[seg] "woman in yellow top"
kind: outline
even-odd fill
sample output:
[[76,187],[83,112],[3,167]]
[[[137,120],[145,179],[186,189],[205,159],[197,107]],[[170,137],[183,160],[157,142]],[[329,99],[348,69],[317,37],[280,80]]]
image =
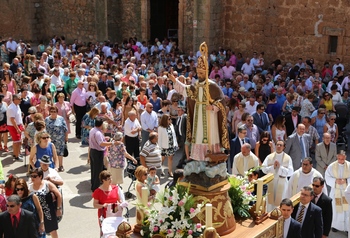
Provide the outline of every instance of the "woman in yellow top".
[[335,109],[333,103],[331,94],[327,92],[324,92],[321,100],[319,105],[320,105],[324,104],[326,107],[326,111],[335,111]]

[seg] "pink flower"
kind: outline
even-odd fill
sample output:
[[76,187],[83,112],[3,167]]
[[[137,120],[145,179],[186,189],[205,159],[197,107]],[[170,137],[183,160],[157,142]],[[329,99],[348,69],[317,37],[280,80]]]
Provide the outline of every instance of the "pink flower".
[[163,223],[163,220],[158,221],[161,223]]
[[173,197],[171,196],[170,195],[169,200],[172,201]]
[[197,229],[201,228],[202,225],[199,223],[197,223],[196,226]]
[[179,206],[183,206],[184,205],[184,201],[182,200],[180,200],[178,204]]
[[159,230],[157,226],[156,225],[153,229],[154,232],[157,232]]
[[195,209],[194,208],[190,208],[190,213],[194,213],[195,211]]
[[251,195],[251,192],[249,191],[246,192],[247,195]]
[[149,203],[148,201],[147,206],[150,207],[151,205],[150,201]]
[[172,233],[172,230],[170,229],[168,229],[167,233],[170,234]]
[[188,230],[188,234],[191,235],[193,234],[193,231],[192,230]]
[[246,186],[241,186],[242,191],[243,190],[246,190]]

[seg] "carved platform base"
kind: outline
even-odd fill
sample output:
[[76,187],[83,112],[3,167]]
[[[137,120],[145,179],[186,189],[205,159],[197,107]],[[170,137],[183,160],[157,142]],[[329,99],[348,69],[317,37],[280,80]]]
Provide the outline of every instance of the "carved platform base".
[[[204,201],[204,203],[211,203],[213,207],[212,218],[213,226],[216,230],[219,235],[222,236],[230,233],[234,231],[236,227],[236,223],[233,211],[228,193],[230,187],[230,183],[211,191],[204,191],[198,190],[192,187],[190,189],[190,193],[194,195],[196,202],[200,203]],[[206,224],[205,219],[205,205],[199,214],[194,218],[198,219],[197,221],[204,225]]]

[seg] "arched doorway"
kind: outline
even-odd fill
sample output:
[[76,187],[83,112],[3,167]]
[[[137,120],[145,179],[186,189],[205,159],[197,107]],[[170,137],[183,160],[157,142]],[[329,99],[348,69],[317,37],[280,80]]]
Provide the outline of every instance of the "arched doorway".
[[177,40],[178,36],[178,24],[179,4],[179,0],[150,0],[150,29],[151,41],[154,41],[155,37],[162,41],[165,37],[172,38]]

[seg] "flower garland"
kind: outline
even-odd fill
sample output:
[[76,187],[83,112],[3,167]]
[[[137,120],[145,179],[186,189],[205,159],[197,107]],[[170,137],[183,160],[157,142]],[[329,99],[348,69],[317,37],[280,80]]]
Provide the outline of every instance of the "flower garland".
[[157,193],[156,203],[148,203],[148,207],[143,207],[145,216],[140,233],[143,237],[151,237],[155,234],[159,234],[163,237],[185,238],[191,238],[195,236],[199,236],[203,230],[201,223],[194,223],[192,219],[199,213],[204,204],[203,203],[195,205],[196,203],[193,195],[189,195],[189,189],[179,185],[171,188],[167,188],[162,192]]

